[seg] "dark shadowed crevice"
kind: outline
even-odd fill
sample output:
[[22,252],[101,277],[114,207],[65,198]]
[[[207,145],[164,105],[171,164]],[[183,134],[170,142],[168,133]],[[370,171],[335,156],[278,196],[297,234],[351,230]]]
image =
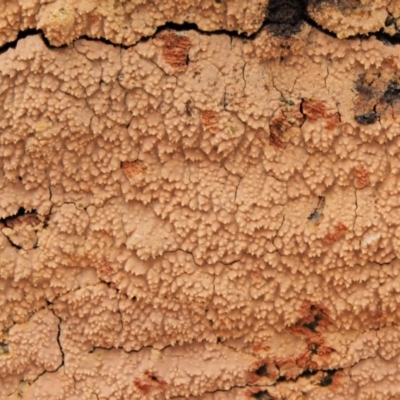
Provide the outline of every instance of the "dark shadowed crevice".
[[54,315],[59,319],[58,329],[57,336],[57,341],[61,354],[61,362],[60,364],[55,371],[58,371],[65,363],[65,354],[62,346],[61,339],[61,325],[62,321],[61,318],[56,315],[53,310]]
[[6,235],[5,235],[7,239],[11,246],[17,249],[17,250],[21,250],[22,248],[22,247],[16,244]]
[[262,390],[252,394],[251,397],[252,399],[263,400],[273,400],[273,397],[270,396],[267,390]]
[[9,226],[10,222],[19,217],[23,216],[27,214],[35,214],[37,213],[35,209],[34,209],[27,211],[24,207],[20,207],[17,212],[17,213],[14,214],[4,218],[0,218],[0,223],[2,223],[7,226]]
[[[20,40],[25,38],[29,36],[40,35],[47,48],[52,49],[56,49],[68,47],[67,45],[57,46],[52,45],[45,35],[43,31],[38,29],[28,29],[19,32],[16,39],[5,44],[1,46],[0,47],[0,55],[4,53],[10,49],[14,49],[16,48],[19,41]],[[22,180],[22,178],[19,179]]]
[[[254,40],[265,29],[275,36],[286,38],[290,38],[300,32],[303,24],[306,23],[321,32],[329,36],[339,40],[336,33],[325,28],[311,18],[308,11],[309,7],[315,5],[315,0],[270,0],[266,3],[264,20],[259,29],[251,34],[245,32],[233,31],[226,29],[222,29],[211,31],[205,31],[199,28],[196,23],[190,22],[177,23],[170,21],[158,27],[155,32],[151,35],[143,37],[134,44],[130,45],[125,45],[100,37],[90,37],[86,35],[82,35],[74,40],[84,39],[90,41],[95,41],[125,49],[132,47],[141,42],[145,42],[155,37],[162,32],[167,30],[180,31],[188,31],[192,30],[204,35],[226,35],[232,38],[239,38],[245,40]],[[46,46],[50,49],[67,48],[69,45],[56,46],[52,45],[41,29],[28,29],[18,33],[17,39],[0,46],[0,55],[11,49],[15,49],[20,39],[35,35],[40,34]],[[383,32],[383,27],[380,31],[363,34],[359,34],[340,40],[348,40],[357,39],[364,40],[374,36],[387,45],[393,45],[400,44],[400,33],[393,36]]]
[[[11,228],[13,228],[14,222],[18,220],[18,218],[26,215],[37,216],[37,213],[35,209],[28,211],[23,207],[20,207],[17,212],[16,214],[3,218],[0,219],[0,224],[2,224],[6,227]],[[6,234],[3,233],[12,247],[16,248],[17,250],[21,250],[22,248],[21,246],[13,242],[11,238]]]

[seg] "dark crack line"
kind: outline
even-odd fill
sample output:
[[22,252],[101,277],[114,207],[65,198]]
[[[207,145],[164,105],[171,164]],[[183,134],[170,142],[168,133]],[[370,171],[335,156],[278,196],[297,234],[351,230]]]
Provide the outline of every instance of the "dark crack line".
[[31,382],[31,385],[37,381],[40,377],[48,373],[53,373],[57,372],[60,368],[64,366],[65,360],[65,354],[61,344],[60,336],[61,334],[61,326],[62,320],[55,312],[52,308],[48,307],[45,308],[49,310],[53,313],[53,314],[59,321],[58,326],[58,330],[56,339],[60,350],[61,356],[61,361],[60,365],[53,370],[46,370],[46,369],[41,373],[36,376]]
[[22,39],[24,39],[30,36],[39,35],[37,34],[41,35],[42,39],[48,49],[55,49],[67,47],[67,45],[63,45],[59,47],[55,46],[53,46],[47,38],[42,30],[36,29],[28,29],[19,32],[16,39],[12,41],[8,42],[1,46],[0,47],[0,55],[6,52],[10,49],[15,49],[17,46],[18,42]]
[[[336,33],[323,27],[310,17],[307,6],[308,0],[304,1],[298,1],[295,5],[299,14],[298,19],[287,23],[284,21],[276,21],[274,18],[266,16],[263,22],[257,30],[250,34],[243,32],[225,29],[221,29],[210,31],[201,30],[196,23],[190,22],[177,23],[169,21],[158,27],[152,35],[144,36],[134,43],[130,45],[126,45],[114,42],[103,37],[91,37],[87,35],[83,35],[76,38],[70,43],[71,44],[78,40],[83,39],[90,41],[95,41],[125,49],[131,48],[142,42],[146,42],[154,38],[162,32],[170,30],[177,31],[195,31],[200,34],[209,36],[220,35],[228,35],[231,39],[235,38],[252,41],[257,38],[264,29],[269,29],[274,36],[275,26],[281,26],[282,34],[275,34],[277,36],[287,38],[295,36],[301,29],[301,24],[306,24],[324,34],[339,40],[350,40],[357,39],[364,40],[374,36],[386,45],[395,45],[400,44],[400,33],[392,36],[384,32],[384,27],[377,31],[350,36],[344,39],[339,39]],[[0,55],[6,52],[10,49],[15,49],[19,41],[27,37],[40,34],[45,45],[50,49],[68,48],[69,44],[64,44],[60,46],[54,46],[46,36],[43,30],[39,29],[31,28],[19,32],[16,39],[6,43],[0,47]],[[297,25],[299,27],[298,31],[294,31]],[[265,13],[268,14],[267,7]]]
[[355,228],[358,215],[357,213],[358,207],[358,203],[357,190],[356,188],[354,192],[355,200],[355,216],[353,224],[353,233],[355,236]]
[[169,344],[161,348],[157,348],[151,345],[144,345],[138,349],[127,350],[122,346],[113,346],[107,347],[97,346],[93,346],[89,353],[90,354],[94,353],[97,350],[111,351],[112,350],[121,350],[127,354],[134,353],[138,353],[147,348],[152,350],[163,351],[167,348],[171,347],[175,347],[173,345]]
[[59,370],[63,365],[64,367],[65,359],[65,355],[61,342],[61,327],[62,319],[57,315],[53,309],[51,309],[51,310],[55,317],[59,319],[58,329],[57,338],[56,338],[61,354],[61,364],[53,371],[50,372],[55,372]]

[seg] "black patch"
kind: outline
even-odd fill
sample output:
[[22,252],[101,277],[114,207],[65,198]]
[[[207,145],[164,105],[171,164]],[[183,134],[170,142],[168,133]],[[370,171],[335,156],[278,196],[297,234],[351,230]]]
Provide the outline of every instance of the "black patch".
[[279,37],[288,38],[291,36],[295,35],[300,32],[302,23],[295,24],[297,25],[285,24],[280,24],[272,23],[267,25],[267,29],[275,36]]
[[308,216],[308,220],[313,221],[319,221],[321,217],[318,211],[314,210],[316,211],[314,211]]
[[267,366],[264,364],[254,371],[255,374],[259,376],[264,377],[268,375]]
[[307,14],[306,5],[306,0],[270,0],[267,7],[266,14],[266,27],[273,35],[283,37],[289,37],[299,32],[302,24]]
[[333,377],[337,371],[335,370],[328,370],[321,380],[319,384],[321,387],[325,387],[330,386],[333,382]]
[[264,391],[260,391],[251,395],[252,398],[259,400],[273,400],[273,399],[265,389]]
[[305,370],[300,376],[305,378],[309,378],[317,374],[317,371]]
[[387,27],[393,24],[395,24],[396,20],[395,19],[392,15],[390,15],[386,18],[385,23],[385,27]]
[[303,327],[304,327],[310,330],[315,333],[317,328],[319,324],[319,322],[322,318],[323,317],[319,314],[316,314],[313,321],[310,322],[303,325]]
[[193,109],[192,100],[190,99],[186,101],[185,106],[186,115],[190,117],[191,117],[193,113]]
[[0,354],[9,354],[9,349],[8,344],[4,342],[0,342]]
[[325,387],[331,385],[333,381],[332,376],[328,375],[327,375],[323,377],[320,382],[320,386]]
[[356,84],[355,82],[355,88],[358,93],[365,96],[370,97],[373,95],[373,90],[369,85],[365,85],[362,83],[357,82]]
[[308,345],[308,347],[309,351],[310,349],[311,354],[315,354],[314,355],[318,354],[319,346],[318,344],[312,344]]
[[317,206],[312,213],[308,216],[308,220],[312,221],[313,222],[318,223],[322,220],[323,216],[323,212],[325,204],[325,197],[320,195],[318,195],[318,202]]
[[365,125],[372,124],[376,122],[379,118],[379,115],[375,112],[370,112],[360,115],[358,115],[354,117],[357,123]]
[[316,375],[318,372],[318,370],[313,370],[307,369],[309,370],[305,370],[295,378],[291,378],[289,379],[284,376],[280,376],[277,380],[276,382],[283,382],[294,381],[298,379],[299,378],[309,378],[312,376]]
[[301,0],[270,0],[268,4],[267,11],[267,18],[269,22],[281,24],[289,24],[294,25],[298,23],[303,19],[305,12],[305,2]]
[[397,82],[391,81],[388,85],[386,91],[384,92],[383,97],[384,101],[392,105],[395,101],[400,100],[400,86]]
[[389,34],[384,32],[382,28],[380,31],[375,34],[376,38],[380,41],[387,45],[396,45],[400,44],[400,34],[398,33],[393,34],[395,35],[391,35]]

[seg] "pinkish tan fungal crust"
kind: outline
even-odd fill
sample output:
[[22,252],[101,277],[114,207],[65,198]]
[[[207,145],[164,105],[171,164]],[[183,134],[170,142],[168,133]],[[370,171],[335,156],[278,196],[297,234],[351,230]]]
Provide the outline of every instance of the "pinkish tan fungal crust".
[[400,46],[400,7],[396,1],[323,0],[247,1],[226,0],[159,2],[123,0],[80,1],[74,0],[12,0],[0,5],[0,260],[0,399],[24,400],[187,399],[216,400],[240,399],[385,400],[400,398],[398,379],[400,372],[400,250]]

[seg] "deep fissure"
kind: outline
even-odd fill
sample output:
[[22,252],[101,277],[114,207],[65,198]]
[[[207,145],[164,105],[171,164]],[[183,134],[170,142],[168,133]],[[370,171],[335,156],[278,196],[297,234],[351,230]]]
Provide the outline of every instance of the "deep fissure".
[[[255,40],[264,29],[269,30],[272,34],[279,37],[288,38],[295,36],[301,29],[302,24],[306,23],[321,32],[327,35],[338,39],[337,34],[323,27],[310,17],[308,9],[310,0],[270,0],[265,7],[265,18],[258,30],[250,34],[243,32],[225,29],[219,29],[211,31],[207,31],[200,29],[196,23],[186,21],[182,23],[177,23],[169,21],[158,27],[152,35],[142,37],[135,43],[131,45],[125,45],[120,43],[116,43],[104,37],[91,37],[87,35],[82,35],[74,39],[70,46],[74,42],[81,39],[100,42],[105,44],[119,47],[125,49],[136,46],[138,43],[145,42],[155,37],[163,31],[171,30],[180,32],[193,30],[201,34],[210,36],[215,35],[226,35],[232,38],[236,37],[245,40]],[[43,41],[49,49],[55,49],[66,48],[70,45],[65,44],[58,46],[52,45],[50,41],[46,36],[43,30],[34,28],[29,28],[18,33],[17,38],[0,46],[0,55],[6,52],[10,49],[15,49],[21,39],[27,38],[28,36],[41,35]],[[400,44],[400,32],[392,36],[384,32],[382,27],[379,31],[353,35],[341,40],[350,40],[357,39],[364,40],[374,36],[387,45],[395,45]]]

